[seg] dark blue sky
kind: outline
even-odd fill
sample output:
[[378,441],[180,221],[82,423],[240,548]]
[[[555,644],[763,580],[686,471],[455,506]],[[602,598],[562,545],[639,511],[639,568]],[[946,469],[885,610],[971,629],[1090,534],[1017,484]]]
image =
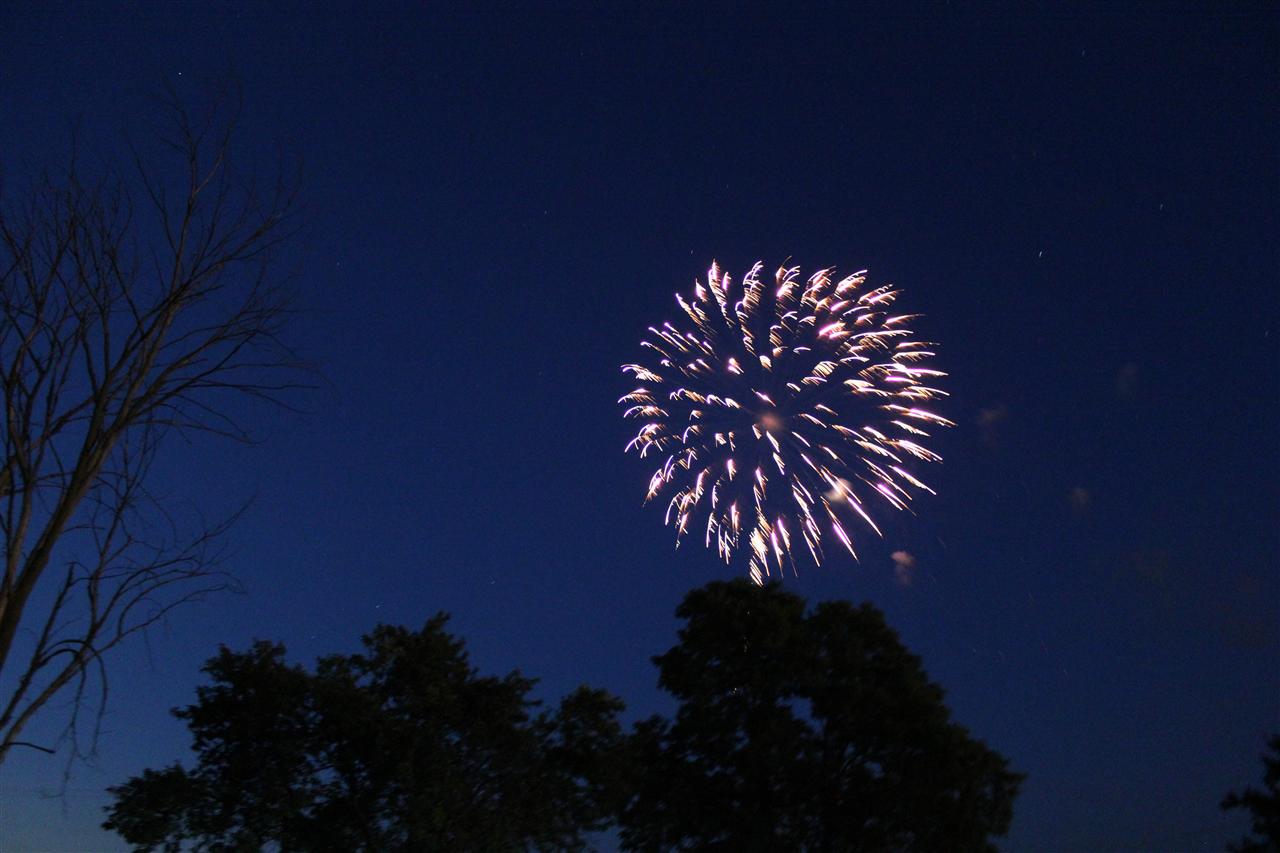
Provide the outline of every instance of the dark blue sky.
[[[12,177],[65,150],[72,123],[95,152],[156,125],[150,94],[166,81],[191,98],[228,70],[244,81],[243,151],[265,169],[282,149],[305,160],[309,226],[293,247],[304,311],[292,339],[326,376],[300,416],[245,410],[265,441],[257,448],[173,444],[160,484],[214,514],[251,493],[259,500],[234,537],[234,568],[249,592],[195,606],[116,660],[114,692],[96,767],[76,769],[65,804],[38,797],[59,783],[62,762],[16,754],[0,771],[0,848],[119,849],[98,829],[103,786],[186,755],[186,731],[166,711],[192,699],[199,664],[222,642],[241,648],[254,637],[284,640],[298,660],[349,649],[378,620],[418,625],[443,608],[484,671],[523,668],[550,698],[585,680],[621,694],[635,717],[668,708],[648,659],[673,643],[675,606],[690,587],[739,573],[693,545],[674,552],[659,509],[640,506],[649,471],[621,449],[631,434],[615,405],[644,328],[678,311],[672,298],[716,259],[739,275],[756,260],[856,269],[901,286],[952,375],[946,413],[960,424],[938,444],[947,461],[929,480],[940,493],[885,524],[885,542],[863,541],[861,564],[837,561],[786,583],[802,596],[875,601],[944,688],[957,718],[1028,774],[1006,850],[1218,850],[1242,825],[1216,809],[1226,789],[1258,780],[1264,734],[1280,729],[1278,170],[1277,15],[1269,3],[1038,5],[1033,10],[966,4],[822,8],[767,16],[731,7],[568,6],[439,8],[231,4],[15,4],[0,10],[0,165]],[[914,582],[897,584],[889,554],[901,548],[917,557]]]

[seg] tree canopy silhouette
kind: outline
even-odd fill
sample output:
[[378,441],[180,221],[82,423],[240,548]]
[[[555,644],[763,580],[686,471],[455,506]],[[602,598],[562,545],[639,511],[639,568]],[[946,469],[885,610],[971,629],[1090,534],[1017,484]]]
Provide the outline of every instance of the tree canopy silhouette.
[[621,817],[623,844],[634,850],[811,850],[816,851],[995,850],[989,838],[1006,833],[1021,776],[1009,771],[1006,760],[950,721],[941,689],[927,680],[919,659],[907,651],[877,609],[837,601],[823,603],[807,614],[804,600],[773,585],[760,588],[740,579],[691,591],[676,613],[685,623],[676,646],[657,658],[661,686],[681,702],[673,721],[654,716],[638,726],[634,738],[637,757],[635,791]]
[[590,832],[617,826],[623,847],[636,850],[986,851],[1007,830],[1021,777],[998,755],[950,720],[942,695],[875,608],[830,601],[807,613],[804,600],[773,585],[761,589],[742,579],[690,591],[676,613],[684,622],[676,647],[656,658],[662,687],[680,702],[674,718],[650,717],[625,736],[618,722],[623,703],[603,691],[580,687],[551,711],[537,711],[528,696],[534,682],[518,673],[483,678],[470,666],[462,642],[446,632],[443,614],[418,631],[380,626],[364,639],[364,654],[323,657],[312,671],[286,663],[284,647],[262,641],[243,653],[223,649],[204,667],[213,684],[198,688],[197,703],[174,712],[193,731],[196,766],[149,770],[110,791],[116,797],[105,825],[142,850],[241,850],[272,846],[284,850],[471,850],[582,849]]
[[1223,810],[1242,808],[1251,813],[1253,837],[1247,837],[1227,848],[1234,853],[1278,853],[1280,849],[1280,733],[1269,737],[1267,745],[1270,755],[1264,753],[1262,757],[1264,765],[1264,789],[1247,788],[1242,792],[1231,791],[1220,804]]
[[480,676],[470,665],[462,642],[445,631],[446,616],[438,614],[419,631],[381,625],[364,638],[365,653],[323,657],[313,672],[286,663],[282,645],[260,642],[244,653],[223,649],[203,668],[214,683],[199,688],[197,703],[174,712],[192,731],[198,763],[191,771],[178,765],[144,773],[109,791],[117,798],[103,827],[116,831],[139,850],[255,850],[271,844],[283,850],[583,850],[584,833],[603,826],[616,810],[618,754],[625,742],[617,718],[623,703],[604,692],[582,687],[563,699],[554,713],[539,712],[528,695],[535,682],[515,672],[500,678]]

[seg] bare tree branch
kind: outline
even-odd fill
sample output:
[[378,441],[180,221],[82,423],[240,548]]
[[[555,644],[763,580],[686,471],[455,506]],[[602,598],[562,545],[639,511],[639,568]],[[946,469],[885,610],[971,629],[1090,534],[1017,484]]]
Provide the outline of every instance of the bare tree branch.
[[[226,532],[237,516],[185,533],[144,484],[164,436],[205,433],[248,442],[252,436],[225,405],[233,395],[285,405],[308,368],[279,339],[290,305],[270,266],[277,249],[292,234],[296,189],[278,181],[265,196],[232,169],[232,138],[240,109],[234,93],[196,120],[170,92],[170,131],[159,140],[174,156],[174,172],[135,151],[131,178],[84,176],[74,153],[64,175],[45,174],[23,197],[5,199],[0,216],[0,572],[0,764],[13,746],[44,748],[18,738],[22,730],[59,694],[70,690],[71,712],[66,731],[73,742],[91,675],[96,681],[98,719],[107,695],[106,653],[185,603],[235,585],[219,568]],[[130,183],[140,188],[145,216],[135,209]]]

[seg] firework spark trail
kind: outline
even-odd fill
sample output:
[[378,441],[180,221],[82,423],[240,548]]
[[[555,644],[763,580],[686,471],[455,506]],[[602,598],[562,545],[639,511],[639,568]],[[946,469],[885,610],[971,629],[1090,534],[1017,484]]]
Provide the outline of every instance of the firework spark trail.
[[677,543],[705,515],[704,544],[728,562],[746,545],[751,577],[758,583],[787,564],[795,571],[793,544],[800,540],[817,565],[823,560],[823,534],[828,532],[857,559],[847,522],[863,524],[880,534],[870,511],[883,504],[906,510],[914,489],[934,493],[908,467],[941,459],[921,444],[932,428],[954,423],[922,406],[946,393],[932,384],[947,374],[928,367],[932,344],[915,340],[907,324],[918,315],[892,313],[899,292],[892,285],[865,290],[865,270],[835,281],[832,269],[821,270],[802,282],[798,267],[778,268],[772,289],[760,280],[758,262],[738,286],[713,263],[705,285],[695,281],[692,301],[677,293],[676,300],[693,325],[682,329],[668,323],[652,328],[641,346],[649,351],[651,363],[622,366],[640,385],[619,400],[625,416],[642,422],[626,449],[661,460],[649,481],[646,502],[669,493],[665,522],[675,527]]

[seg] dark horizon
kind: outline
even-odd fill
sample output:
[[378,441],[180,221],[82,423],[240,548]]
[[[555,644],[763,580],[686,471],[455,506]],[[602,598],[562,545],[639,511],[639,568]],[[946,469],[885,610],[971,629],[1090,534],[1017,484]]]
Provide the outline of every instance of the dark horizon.
[[[223,643],[242,650],[255,638],[284,641],[293,661],[353,650],[377,622],[417,627],[443,609],[483,673],[523,670],[550,700],[585,682],[623,697],[629,721],[669,707],[649,658],[673,645],[676,605],[691,587],[746,574],[691,539],[676,550],[659,506],[640,506],[652,467],[621,451],[634,432],[617,408],[646,326],[678,318],[676,301],[715,259],[738,278],[756,262],[869,271],[872,284],[896,283],[948,376],[943,413],[958,424],[930,445],[944,457],[909,513],[879,514],[883,540],[859,531],[859,562],[834,558],[783,583],[809,600],[873,601],[940,686],[956,719],[1027,774],[1003,850],[1220,850],[1246,826],[1217,807],[1226,791],[1259,782],[1265,736],[1280,729],[1280,436],[1278,18],[1272,4],[1044,5],[1032,11],[950,5],[819,7],[784,13],[486,4],[439,9],[145,4],[13,4],[0,13],[7,44],[0,58],[0,202],[35,168],[64,162],[73,128],[83,152],[117,157],[158,126],[153,93],[167,85],[194,101],[232,72],[245,96],[238,148],[261,175],[296,156],[304,163],[305,227],[282,261],[298,271],[299,312],[286,336],[324,375],[297,415],[245,407],[262,445],[173,441],[157,470],[157,490],[213,516],[257,496],[229,541],[247,593],[194,604],[113,659],[113,689],[96,764],[74,768],[65,802],[40,796],[59,787],[65,758],[17,751],[0,768],[0,845],[7,849],[126,849],[100,827],[106,786],[188,756],[187,732],[167,709],[192,702],[201,664]],[[33,725],[29,740],[53,742],[56,724]]]

